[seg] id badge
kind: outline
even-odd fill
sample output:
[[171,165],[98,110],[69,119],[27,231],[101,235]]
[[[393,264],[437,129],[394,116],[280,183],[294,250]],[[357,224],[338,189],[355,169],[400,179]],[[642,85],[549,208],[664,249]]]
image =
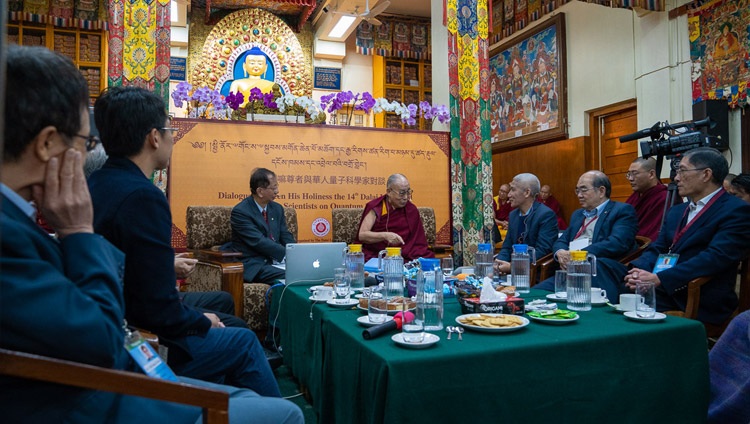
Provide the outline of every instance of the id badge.
[[571,241],[569,244],[569,251],[574,251],[583,250],[591,244],[591,239],[587,237],[583,237],[576,240]]
[[178,382],[178,378],[174,373],[155,351],[149,343],[143,338],[139,332],[134,331],[127,333],[124,347],[146,375],[150,377]]
[[653,270],[653,273],[656,274],[664,270],[669,269],[676,265],[679,255],[680,254],[660,254],[657,259],[656,264]]

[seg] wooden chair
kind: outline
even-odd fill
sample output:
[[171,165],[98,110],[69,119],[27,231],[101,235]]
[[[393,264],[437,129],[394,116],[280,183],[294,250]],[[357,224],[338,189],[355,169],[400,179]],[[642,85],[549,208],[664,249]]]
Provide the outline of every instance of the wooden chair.
[[116,370],[10,350],[0,349],[0,374],[22,378],[60,384],[93,390],[104,391],[196,406],[203,408],[203,424],[224,424],[229,422],[229,394],[225,392],[157,379],[131,372]]
[[[739,302],[736,311],[723,323],[718,325],[706,323],[703,323],[706,330],[707,337],[711,339],[717,339],[724,331],[732,319],[738,314],[750,309],[750,257],[741,261],[740,266]],[[701,287],[712,279],[710,277],[700,277],[689,281],[687,289],[687,301],[685,311],[665,311],[666,315],[679,316],[692,319],[697,319],[698,311],[700,303],[700,297]]]
[[[193,251],[199,261],[193,273],[188,277],[185,287],[186,291],[215,291],[222,290],[231,294],[235,302],[235,314],[246,321],[250,327],[260,335],[267,330],[268,320],[268,310],[264,299],[269,286],[265,284],[253,283],[245,283],[243,276],[244,266],[239,260],[241,253],[221,251],[220,246],[231,240],[231,206],[188,206],[186,214],[187,248]],[[284,208],[287,227],[296,240],[298,231],[298,226],[296,210],[292,208]]]

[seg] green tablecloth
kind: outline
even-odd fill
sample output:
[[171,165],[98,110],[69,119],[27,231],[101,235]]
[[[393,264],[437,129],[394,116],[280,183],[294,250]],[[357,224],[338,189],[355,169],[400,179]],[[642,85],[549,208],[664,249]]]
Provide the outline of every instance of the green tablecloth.
[[[655,323],[633,322],[606,306],[583,312],[577,322],[565,326],[534,323],[516,332],[490,334],[466,331],[463,341],[447,340],[445,332],[437,333],[441,339],[436,345],[420,351],[396,346],[389,335],[367,341],[362,338],[362,327],[355,321],[362,311],[334,309],[325,304],[312,304],[305,287],[291,286],[275,292],[274,298],[280,310],[281,331],[285,362],[302,384],[308,387],[321,423],[355,423],[537,422],[564,423],[613,422],[636,423],[661,422],[704,422],[709,398],[707,348],[703,326],[698,322],[674,317]],[[445,325],[453,325],[461,309],[454,298],[445,299]],[[540,297],[545,293],[532,290],[530,298]]]

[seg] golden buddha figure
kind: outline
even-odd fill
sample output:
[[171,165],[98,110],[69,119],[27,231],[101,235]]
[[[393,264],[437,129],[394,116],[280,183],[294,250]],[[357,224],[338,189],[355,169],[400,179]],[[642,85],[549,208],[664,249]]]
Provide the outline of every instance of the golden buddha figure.
[[264,78],[268,66],[266,58],[263,54],[257,54],[249,53],[245,58],[243,65],[243,69],[245,73],[245,78],[235,80],[231,83],[229,92],[241,92],[244,96],[244,102],[239,106],[243,107],[247,105],[250,95],[250,91],[254,88],[259,88],[263,94],[268,93],[273,91],[275,83]]

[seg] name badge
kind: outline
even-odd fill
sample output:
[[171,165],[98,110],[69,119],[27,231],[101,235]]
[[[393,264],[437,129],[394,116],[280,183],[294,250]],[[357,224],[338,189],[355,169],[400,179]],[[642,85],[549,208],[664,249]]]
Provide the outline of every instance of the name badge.
[[680,254],[659,254],[656,264],[653,270],[653,273],[656,274],[664,270],[669,269],[676,265],[679,255]]
[[572,251],[582,250],[587,247],[591,244],[591,239],[587,237],[583,237],[578,239],[577,239],[570,242],[569,246],[569,250]]
[[133,331],[126,336],[125,344],[125,348],[130,355],[147,376],[177,382],[178,378],[174,373],[155,351],[147,341],[143,338],[139,332]]

